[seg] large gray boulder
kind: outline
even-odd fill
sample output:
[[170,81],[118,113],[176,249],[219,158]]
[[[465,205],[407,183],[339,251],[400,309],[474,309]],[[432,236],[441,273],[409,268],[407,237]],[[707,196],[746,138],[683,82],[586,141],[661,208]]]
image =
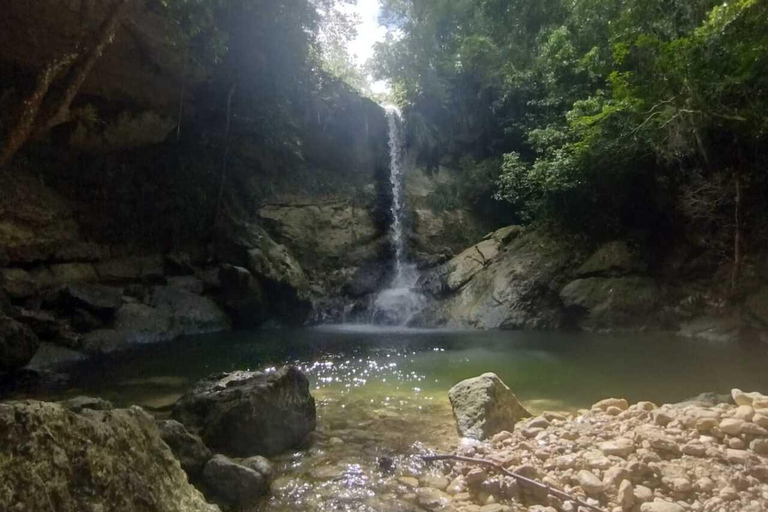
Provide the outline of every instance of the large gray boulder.
[[172,413],[173,418],[201,437],[208,447],[232,456],[273,455],[304,444],[309,433],[315,429],[316,423],[315,401],[309,392],[309,383],[305,375],[294,366],[287,366],[273,372],[237,372],[217,374],[201,381],[177,402]]
[[205,465],[203,472],[204,484],[216,500],[228,505],[244,508],[254,504],[260,497],[268,493],[272,472],[268,464],[248,464],[247,461],[238,462],[220,454],[210,459]]
[[106,354],[130,348],[136,345],[164,342],[186,335],[203,334],[228,330],[231,326],[229,318],[220,307],[209,298],[200,296],[184,289],[167,286],[160,286],[153,289],[150,299],[150,305],[139,303],[126,303],[115,314],[113,329],[98,329],[83,336],[82,347],[84,351],[94,354]]
[[284,245],[278,244],[256,223],[230,218],[216,234],[214,247],[221,260],[248,270],[258,282],[265,293],[271,314],[288,323],[303,325],[311,311],[311,304],[308,281],[302,267]]
[[66,286],[62,292],[62,299],[66,305],[72,308],[81,308],[101,316],[109,316],[122,306],[122,297],[123,293],[122,289],[97,284],[81,283],[77,283]]
[[509,387],[505,385],[495,373],[486,373],[479,376],[461,381],[449,390],[449,398],[451,403],[459,434],[463,436],[480,440],[486,439],[503,430],[512,431],[518,421],[531,415],[518,401],[515,395]]
[[[562,325],[562,310],[558,292],[569,280],[568,273],[578,256],[571,242],[540,231],[526,231],[509,242],[495,257],[489,258],[493,253],[483,251],[483,256],[473,249],[467,256],[473,258],[462,266],[463,271],[455,273],[456,279],[450,279],[454,286],[448,286],[450,272],[445,272],[449,265],[442,265],[433,271],[444,273],[428,284],[426,275],[421,284],[423,290],[438,298],[426,307],[415,323],[421,326],[467,327],[485,329],[556,329]],[[481,265],[484,256],[486,263]]]
[[626,277],[606,278],[594,277],[572,281],[561,290],[560,297],[564,305],[581,328],[594,331],[607,330],[618,328],[642,326],[650,322],[661,303],[662,292],[657,284],[651,277]]
[[130,512],[217,512],[219,507],[208,504],[200,493],[188,483],[186,476],[166,444],[161,439],[153,418],[138,407],[107,411],[85,409],[78,414],[59,404],[30,401],[0,403],[0,493],[0,510],[75,512],[91,511]]
[[27,326],[15,320],[0,314],[0,373],[8,372],[12,372],[22,368],[32,360],[40,345],[40,341],[33,331]]
[[576,275],[580,277],[600,276],[603,277],[616,277],[634,273],[641,273],[647,271],[647,265],[638,252],[625,241],[613,241],[603,245],[576,271]]
[[179,460],[182,468],[193,481],[198,481],[202,475],[203,469],[208,461],[213,457],[213,454],[204,444],[200,437],[191,433],[180,423],[174,420],[159,420],[157,424],[161,437],[168,445],[176,458]]

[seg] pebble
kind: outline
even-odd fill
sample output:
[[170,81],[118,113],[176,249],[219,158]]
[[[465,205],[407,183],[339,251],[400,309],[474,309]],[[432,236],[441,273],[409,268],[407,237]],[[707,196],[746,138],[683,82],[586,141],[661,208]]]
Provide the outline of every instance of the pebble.
[[698,490],[705,493],[709,493],[715,489],[715,485],[714,481],[707,477],[703,477],[696,481],[695,486]]
[[641,503],[647,502],[652,500],[654,495],[652,490],[646,486],[640,485],[636,485],[633,490],[633,494],[635,498],[638,502],[643,502]]
[[764,428],[768,429],[768,415],[760,413],[757,413],[752,419],[753,422],[758,425]]
[[623,411],[628,409],[629,405],[626,399],[613,398],[609,398],[600,401],[596,403],[592,406],[592,410],[597,409],[605,411],[610,407],[616,407]]
[[591,472],[586,470],[580,470],[577,474],[577,481],[582,488],[587,494],[595,496],[599,495],[604,491],[604,486],[601,480]]
[[487,477],[487,473],[485,469],[476,467],[470,470],[467,474],[465,478],[468,485],[472,485],[480,483],[484,481]]
[[738,406],[733,412],[731,417],[742,420],[747,422],[752,421],[755,414],[754,407],[747,405]]
[[635,451],[634,441],[626,438],[618,438],[611,441],[604,442],[600,446],[601,451],[608,456],[612,455],[622,457],[626,457]]
[[450,482],[445,476],[443,476],[432,474],[427,474],[421,477],[419,482],[422,487],[428,487],[436,489],[443,491],[447,488]]
[[732,389],[731,394],[734,401],[738,406],[745,405],[752,406],[755,399],[759,399],[764,398],[761,394],[756,392],[746,393],[738,389]]
[[768,437],[768,430],[754,423],[750,422],[747,422],[741,425],[741,433],[744,434],[753,436]]
[[661,426],[665,426],[672,422],[674,418],[666,412],[662,410],[658,410],[653,412],[654,423]]
[[656,499],[655,501],[643,504],[640,509],[641,512],[685,512],[685,509],[676,503],[671,502],[659,499]]
[[739,495],[735,488],[728,486],[720,490],[717,496],[724,501],[728,502],[729,501],[734,501],[739,499]]
[[723,433],[731,435],[737,435],[741,434],[741,430],[742,426],[745,422],[743,420],[735,418],[726,418],[719,423],[719,428]]
[[756,453],[762,455],[768,455],[768,439],[754,439],[750,444],[750,449]]
[[629,480],[626,479],[621,481],[617,495],[617,501],[624,511],[629,510],[633,507],[635,500],[633,485]]
[[419,505],[428,510],[433,511],[442,509],[451,502],[451,497],[439,490],[431,488],[420,488],[416,490],[416,497]]

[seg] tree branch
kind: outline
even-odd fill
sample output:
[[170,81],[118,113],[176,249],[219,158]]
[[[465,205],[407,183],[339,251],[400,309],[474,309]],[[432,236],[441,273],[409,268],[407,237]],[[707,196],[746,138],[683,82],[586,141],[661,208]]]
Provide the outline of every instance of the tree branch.
[[470,463],[488,466],[503,474],[512,477],[520,483],[546,492],[551,495],[563,500],[571,501],[582,507],[585,507],[596,512],[605,512],[603,509],[589,504],[577,498],[550,486],[508,470],[501,465],[490,460],[456,455],[434,455],[430,456],[420,456],[426,462],[449,460],[453,460]]

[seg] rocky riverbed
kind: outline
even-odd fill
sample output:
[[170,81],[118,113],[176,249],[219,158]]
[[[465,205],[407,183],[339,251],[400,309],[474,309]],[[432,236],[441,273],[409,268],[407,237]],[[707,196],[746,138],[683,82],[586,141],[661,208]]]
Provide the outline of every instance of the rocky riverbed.
[[[485,441],[463,441],[455,454],[469,457],[487,459],[521,475],[532,478],[605,511],[617,512],[768,511],[768,398],[760,394],[733,390],[730,403],[718,403],[717,397],[707,396],[679,404],[658,406],[648,401],[630,405],[625,399],[613,398],[603,400],[575,414],[547,413],[517,423],[512,431],[500,431]],[[429,511],[493,512],[571,512],[588,508],[520,484],[513,477],[497,474],[494,469],[467,462],[434,462],[420,472],[400,477],[403,490],[414,504]]]

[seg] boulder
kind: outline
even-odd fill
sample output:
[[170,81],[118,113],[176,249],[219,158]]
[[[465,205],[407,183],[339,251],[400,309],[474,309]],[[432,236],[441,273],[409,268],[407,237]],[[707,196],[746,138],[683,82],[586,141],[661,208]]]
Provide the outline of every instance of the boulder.
[[195,294],[202,294],[205,289],[205,285],[203,281],[194,276],[187,275],[185,276],[179,276],[169,277],[167,280],[167,285],[172,288],[182,289]]
[[452,293],[459,289],[472,279],[477,273],[491,263],[499,255],[500,243],[496,238],[489,238],[465,250],[442,266],[435,269],[425,275],[422,279],[421,288],[436,297],[441,297]]
[[98,329],[83,336],[82,348],[88,353],[95,354],[107,354],[139,344],[148,344],[169,341],[180,336],[217,332],[230,329],[230,322],[225,313],[209,298],[200,296],[182,289],[170,287],[154,287],[150,300],[151,306],[139,303],[126,303],[115,314],[113,329]]
[[180,423],[174,420],[160,420],[157,423],[161,438],[166,442],[175,456],[179,461],[183,470],[187,473],[191,480],[196,481],[201,478],[204,466],[213,457],[213,453],[206,447],[200,437],[191,433]]
[[452,387],[449,391],[449,397],[457,424],[457,429],[460,435],[480,440],[486,439],[502,431],[512,431],[519,420],[531,416],[518,401],[514,393],[501,380],[495,373],[486,373],[477,377],[464,380]]
[[107,411],[84,409],[79,415],[60,404],[31,401],[0,403],[0,471],[3,475],[0,485],[0,510],[14,510],[76,512],[101,510],[115,512],[216,512],[218,508],[207,503],[199,491],[190,485],[167,445],[161,439],[153,418],[138,407]]
[[0,270],[0,285],[5,293],[10,297],[14,299],[23,299],[31,297],[37,294],[39,290],[39,285],[27,271],[19,268],[6,268]]
[[219,453],[209,460],[205,465],[203,472],[203,477],[205,485],[217,500],[225,504],[241,508],[246,508],[255,503],[258,499],[269,491],[271,473],[264,473],[258,470],[258,466],[238,463]]
[[316,425],[315,401],[309,392],[309,382],[302,372],[292,366],[286,366],[274,372],[239,372],[217,374],[201,381],[175,404],[172,414],[173,418],[185,425],[189,430],[199,435],[209,447],[233,456],[272,455],[302,445]]
[[99,278],[93,265],[89,263],[63,263],[50,266],[50,270],[52,274],[52,286],[60,286],[73,283],[82,283],[97,282]]
[[200,296],[185,289],[171,286],[154,287],[150,303],[160,314],[169,316],[172,320],[174,337],[184,335],[203,334],[227,330],[231,327],[229,319],[222,309],[209,298]]
[[123,289],[96,284],[80,283],[66,286],[62,292],[62,299],[67,306],[71,308],[81,308],[101,316],[111,316],[118,309],[122,306]]
[[581,327],[588,330],[600,330],[642,325],[651,319],[661,300],[661,292],[654,279],[642,277],[622,277],[610,278],[592,277],[573,281],[560,290],[560,297],[570,316]]
[[601,246],[576,272],[577,277],[592,277],[596,276],[605,277],[618,277],[633,273],[641,273],[647,271],[647,265],[635,250],[634,250],[624,241],[612,241]]
[[13,372],[22,368],[31,361],[39,347],[40,343],[38,338],[29,327],[15,320],[5,316],[0,315],[0,373],[7,372]]
[[113,409],[113,405],[108,401],[100,398],[83,396],[79,396],[74,398],[59,402],[62,406],[75,413],[79,413],[85,410],[108,411]]
[[264,322],[269,316],[269,308],[262,288],[257,279],[246,268],[225,264],[220,267],[218,277],[221,289],[221,300],[231,315],[236,326],[244,328],[255,327]]
[[[454,292],[446,292],[443,283],[447,282],[447,265],[442,265],[433,270],[446,274],[433,280],[432,291],[428,288],[425,281],[432,272],[426,274],[420,285],[425,292],[440,299],[429,303],[413,324],[430,327],[436,326],[465,327],[487,329],[555,329],[560,327],[563,319],[561,302],[557,293],[567,283],[568,272],[577,256],[573,248],[575,244],[541,231],[526,231],[510,242],[496,258],[472,275],[471,279]],[[476,251],[475,256],[482,261]]]
[[80,241],[65,245],[57,250],[54,257],[57,260],[65,262],[92,262],[109,258],[109,248],[92,242],[84,242]]
[[308,281],[301,266],[284,245],[277,244],[258,224],[231,219],[222,224],[222,229],[216,235],[214,246],[221,260],[246,269],[257,279],[265,294],[271,313],[284,321],[294,324],[304,324],[311,311],[311,304]]
[[113,282],[140,281],[150,281],[157,280],[163,277],[164,273],[164,261],[161,255],[151,255],[153,256],[127,257],[104,261],[96,264],[95,269],[102,281]]

